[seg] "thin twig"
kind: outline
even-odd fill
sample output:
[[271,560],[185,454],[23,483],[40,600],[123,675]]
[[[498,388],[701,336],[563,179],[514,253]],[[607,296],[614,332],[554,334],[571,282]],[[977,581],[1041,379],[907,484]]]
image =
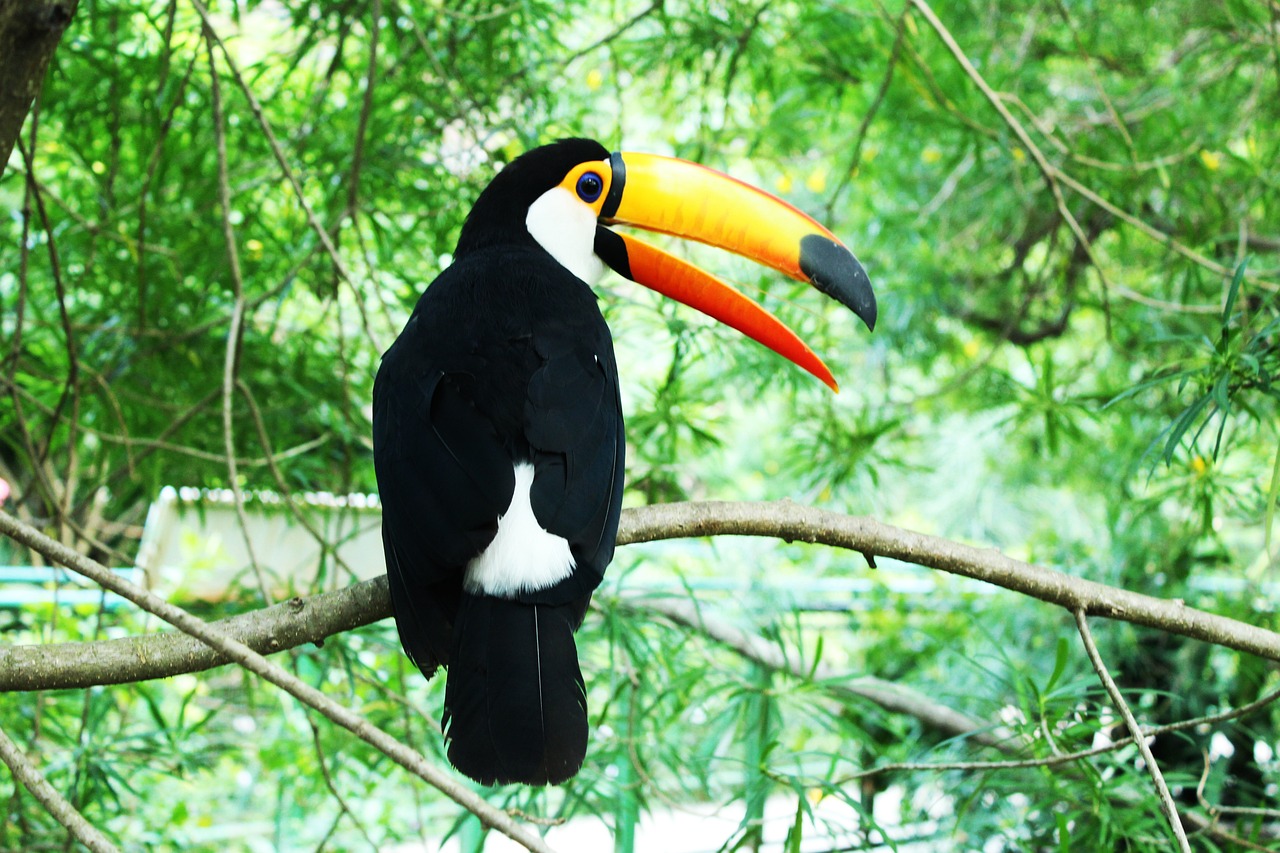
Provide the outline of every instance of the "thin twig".
[[1139,158],[1136,145],[1124,120],[1120,115],[1102,82],[1091,59],[1082,42],[1078,28],[1063,0],[1056,0],[1056,8],[1071,34],[1074,45],[1082,64],[1087,71],[1097,92],[1113,122],[1114,126],[1122,138],[1129,152],[1131,161],[1135,164],[1139,162]]
[[923,15],[952,54],[956,61],[988,100],[1027,150],[1044,177],[1060,213],[1087,254],[1102,283],[1104,294],[1110,289],[1110,283],[1093,249],[1092,243],[1070,210],[1061,191],[1054,169],[1022,125],[1011,113],[997,94],[973,65],[952,35],[925,0],[910,0],[911,4]]
[[321,555],[331,557],[337,566],[346,572],[350,579],[358,579],[358,575],[340,554],[335,543],[329,542],[323,534],[302,512],[293,498],[292,491],[284,474],[276,463],[270,442],[270,436],[256,400],[247,384],[238,379],[237,384],[238,389],[244,397],[265,455],[266,464],[279,490],[280,496],[292,516],[314,540],[319,547]]
[[27,788],[58,822],[94,853],[114,853],[119,850],[96,828],[85,819],[47,780],[39,770],[10,738],[4,730],[0,728],[0,759],[7,765],[15,780]]
[[[876,93],[864,113],[855,134],[850,158],[829,198],[826,208],[827,218],[834,218],[834,207],[838,198],[851,184],[862,160],[862,152],[871,124],[884,102],[894,78],[895,71],[899,63],[906,32],[906,21],[910,8],[910,4],[904,4],[902,11],[897,18],[895,25],[895,36],[886,65],[886,69]],[[885,10],[881,7],[881,13],[886,14]]]
[[348,195],[346,205],[348,213],[354,220],[357,215],[359,204],[359,191],[361,170],[363,163],[368,125],[372,110],[374,92],[377,75],[378,46],[382,12],[382,0],[374,0],[371,15],[369,42],[369,53],[365,81],[365,89],[355,135],[351,164],[348,180]]
[[482,823],[501,832],[535,853],[549,853],[550,849],[542,839],[529,833],[508,815],[487,802],[468,787],[354,711],[291,674],[217,628],[131,582],[97,562],[84,556],[41,533],[0,509],[0,532],[110,590],[220,652],[239,665],[270,682],[362,739],[478,817]]
[[329,763],[321,739],[320,728],[309,713],[306,719],[312,734],[313,744],[318,762],[326,787],[339,806],[339,814],[335,819],[334,829],[343,815],[349,818],[358,832],[373,850],[377,850],[378,846],[371,837],[356,813],[352,810],[339,790],[329,768]]
[[648,611],[657,613],[674,623],[695,630],[732,649],[741,656],[770,670],[782,672],[801,680],[819,682],[832,693],[871,701],[892,712],[911,716],[951,737],[962,736],[988,747],[1006,748],[1005,742],[983,729],[987,724],[932,700],[908,687],[872,677],[856,677],[834,671],[822,662],[812,668],[798,666],[785,658],[776,644],[704,614],[692,600],[626,597],[617,601],[622,607],[633,612]]
[[[126,474],[132,475],[139,459],[132,456],[134,448],[142,448],[147,453],[163,451],[211,462],[225,462],[225,454],[214,453],[197,448],[156,439],[130,437],[127,433],[117,434],[82,424],[81,431],[106,443],[124,446],[127,458],[124,469]],[[332,440],[332,434],[327,432],[315,438],[281,451],[273,453],[271,458],[276,462],[308,453]],[[0,375],[0,382],[7,386],[11,394],[26,400],[36,409],[46,414],[52,413],[52,407],[42,403],[40,399],[21,385]],[[105,377],[94,371],[93,378],[102,386],[118,415],[118,419],[124,416],[114,398],[117,389],[110,388]],[[241,468],[257,468],[269,466],[271,460],[266,457],[246,457],[236,459]],[[184,420],[194,414],[189,412],[183,415]],[[175,431],[168,429],[165,434]]]
[[330,259],[339,278],[351,288],[362,319],[363,329],[369,340],[379,345],[379,338],[373,334],[364,311],[362,293],[341,257],[328,231],[319,220],[274,133],[261,105],[241,73],[232,55],[214,29],[209,11],[200,0],[190,0],[205,26],[208,38],[219,47],[229,71],[248,103],[281,171],[289,184],[313,231],[319,239]]
[[[1150,225],[1141,219],[1117,206],[1055,167],[1050,167],[1054,175],[1062,184],[1118,218],[1129,224],[1150,238],[1196,264],[1217,274],[1229,279],[1234,275],[1234,270],[1216,262],[1182,243],[1170,235]],[[1244,279],[1271,291],[1280,290],[1280,285],[1246,270]]]
[[245,301],[243,279],[232,218],[225,125],[216,63],[214,59],[211,28],[206,24],[203,29],[210,75],[210,88],[217,155],[221,220],[233,290],[234,302],[226,341],[222,387],[222,416],[223,440],[229,485],[232,491],[235,511],[251,568],[265,603],[271,604],[273,600],[253,544],[238,475],[234,437],[234,386],[237,379],[242,344],[245,313]]
[[[980,772],[996,770],[1059,766],[1111,753],[1134,743],[1135,739],[1130,735],[1096,747],[1044,757],[994,761],[952,762],[898,762],[881,764],[841,778],[842,783],[881,773],[897,771],[921,771],[932,772],[953,771]],[[1254,701],[1233,709],[1215,714],[1192,718],[1154,727],[1142,728],[1143,738],[1152,738],[1188,729],[1200,729],[1220,723],[1250,715],[1280,699],[1280,688]]]
[[1197,834],[1207,834],[1216,840],[1225,842],[1233,845],[1240,850],[1258,851],[1262,853],[1275,853],[1277,848],[1273,845],[1264,846],[1229,832],[1219,826],[1217,818],[1206,818],[1194,812],[1187,812],[1184,816],[1185,822],[1191,826]]
[[1219,805],[1212,803],[1205,798],[1204,791],[1211,773],[1212,765],[1212,758],[1208,750],[1203,750],[1203,770],[1195,791],[1197,801],[1212,817],[1216,818],[1221,815],[1233,815],[1265,818],[1273,821],[1280,818],[1280,809]]
[[[32,459],[32,464],[38,468],[45,469],[52,448],[64,407],[70,399],[72,406],[72,416],[67,422],[68,471],[73,472],[64,479],[61,489],[51,494],[51,503],[59,508],[58,517],[59,524],[70,515],[70,504],[73,490],[71,483],[76,466],[77,433],[79,418],[79,364],[78,351],[67,305],[67,296],[55,234],[40,189],[34,182],[34,162],[31,154],[19,137],[17,145],[26,166],[31,197],[34,201],[41,225],[45,232],[51,272],[57,300],[60,320],[63,329],[68,365],[64,386],[51,418],[48,434],[42,447]],[[48,480],[52,490],[52,478]]]
[[1156,789],[1162,810],[1166,817],[1182,851],[1189,853],[1191,849],[1174,801],[1140,727],[1122,694],[1109,672],[1099,653],[1087,623],[1087,615],[1082,607],[1073,612],[1084,645],[1094,669],[1124,721],[1142,756]]
[[[165,439],[182,429],[187,423],[198,415],[220,395],[220,390],[216,388],[189,406],[187,410],[172,418],[151,444],[145,445],[133,460],[134,465],[140,463],[143,459],[162,446]],[[119,481],[130,475],[130,468],[127,464],[112,470],[109,474],[100,475],[98,479],[102,487],[109,489]],[[73,515],[78,515],[89,498],[87,496],[76,509]]]
[[653,13],[663,11],[663,0],[654,0],[649,5],[618,26],[614,30],[586,46],[577,50],[565,58],[557,60],[558,67],[562,70],[577,60],[599,49],[612,43]]
[[[143,330],[148,324],[147,309],[149,301],[148,290],[149,285],[146,246],[145,239],[148,226],[148,200],[151,193],[151,187],[159,168],[169,134],[174,124],[174,118],[181,106],[187,104],[186,95],[187,87],[199,62],[199,51],[195,50],[187,64],[187,68],[172,97],[164,117],[159,123],[159,130],[145,169],[143,182],[138,192],[137,205],[136,255],[137,295],[137,330]],[[165,39],[166,61],[172,49],[172,30],[167,30]],[[162,78],[156,84],[156,99],[161,96],[166,81]],[[176,0],[170,0],[168,24],[172,22],[175,9]],[[108,228],[104,233],[112,235]]]
[[[74,775],[69,787],[73,796],[71,803],[78,811],[85,791],[82,781],[95,750],[84,748],[77,751],[74,762]],[[86,690],[83,694],[78,730],[74,737],[74,742],[89,748],[91,742],[90,717],[95,699],[95,691]],[[106,590],[100,590],[93,634],[95,640],[101,636],[106,612]],[[63,850],[69,852],[77,836],[73,829],[67,827],[68,831]]]
[[[367,67],[365,78],[365,89],[355,135],[354,148],[348,182],[348,195],[346,203],[346,213],[350,218],[355,237],[366,267],[366,274],[377,267],[367,248],[361,225],[359,196],[362,166],[364,162],[368,128],[373,108],[374,94],[378,77],[379,42],[383,12],[383,0],[373,0],[372,4]],[[388,303],[387,295],[382,288],[374,287],[373,293],[388,328],[393,330],[398,326],[392,319],[392,308]],[[346,218],[339,216],[338,228]],[[342,325],[340,321],[337,327],[341,336]]]

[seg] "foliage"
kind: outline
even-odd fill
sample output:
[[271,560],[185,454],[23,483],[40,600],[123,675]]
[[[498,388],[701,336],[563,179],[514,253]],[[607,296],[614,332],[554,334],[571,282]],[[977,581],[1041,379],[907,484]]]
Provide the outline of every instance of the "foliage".
[[[1053,168],[1053,185],[917,10],[878,3],[692,2],[220,3],[212,8],[213,48],[193,3],[83,0],[0,187],[0,475],[15,487],[9,507],[113,564],[131,563],[145,511],[162,486],[374,492],[367,405],[378,357],[449,254],[470,201],[497,167],[525,148],[566,134],[692,158],[773,190],[826,221],[867,263],[882,304],[875,335],[807,290],[695,248],[687,254],[759,296],[827,357],[843,387],[839,397],[729,331],[611,278],[600,288],[618,346],[629,427],[628,502],[789,497],[999,548],[1049,566],[1276,627],[1274,518],[1280,479],[1280,262],[1280,47],[1274,3],[944,3],[935,11]],[[1167,849],[1169,834],[1132,747],[1059,768],[857,774],[885,762],[990,758],[992,753],[809,679],[765,671],[695,632],[620,606],[619,591],[659,587],[768,638],[804,673],[817,663],[897,681],[1001,729],[1034,757],[1070,751],[1116,735],[1114,715],[1061,613],[893,563],[879,569],[813,548],[720,543],[623,550],[580,638],[595,724],[588,768],[562,791],[494,790],[492,801],[549,819],[596,816],[625,848],[637,814],[692,804],[739,804],[747,817],[784,800],[789,850],[821,838],[892,847],[883,802],[901,798],[895,819],[954,849]],[[467,817],[374,751],[243,672],[225,670],[150,684],[22,696],[0,704],[0,726],[23,741],[58,790],[126,847],[373,848],[477,833]],[[1167,723],[1246,704],[1276,685],[1274,671],[1249,656],[1128,627],[1098,627],[1102,649],[1143,722]],[[440,681],[424,684],[385,625],[290,655],[291,668],[430,755],[439,755]],[[1157,756],[1182,806],[1205,813],[1196,791],[1212,747],[1204,803],[1275,807],[1275,709],[1242,720],[1156,739]],[[15,643],[79,640],[152,628],[127,611],[15,610],[6,636]],[[8,797],[0,848],[61,844],[66,832],[27,797]],[[216,142],[225,133],[230,208],[223,210]],[[1276,813],[1231,831],[1262,840]],[[746,819],[724,847],[759,843]],[[251,588],[228,608],[261,604]],[[1199,849],[1231,849],[1205,835]]]

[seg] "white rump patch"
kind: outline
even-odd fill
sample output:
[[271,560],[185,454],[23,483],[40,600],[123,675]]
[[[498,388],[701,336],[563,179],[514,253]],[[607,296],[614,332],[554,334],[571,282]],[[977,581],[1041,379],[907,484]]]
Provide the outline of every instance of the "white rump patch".
[[465,589],[473,593],[482,592],[499,598],[547,588],[569,576],[575,567],[569,544],[565,538],[550,533],[540,526],[532,510],[530,493],[534,478],[534,466],[526,461],[514,465],[515,486],[511,502],[506,513],[499,518],[497,534],[485,551],[468,563],[464,580]]
[[526,219],[526,227],[535,240],[557,261],[580,279],[589,284],[595,284],[604,273],[604,264],[594,252],[594,244],[597,219],[595,212],[567,189],[556,187],[544,193],[530,206]]

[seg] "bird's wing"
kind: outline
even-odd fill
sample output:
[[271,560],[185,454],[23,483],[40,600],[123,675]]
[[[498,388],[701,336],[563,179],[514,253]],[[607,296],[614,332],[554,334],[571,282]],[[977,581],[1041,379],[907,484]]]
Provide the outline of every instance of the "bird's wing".
[[415,662],[428,675],[438,663],[446,663],[463,570],[468,561],[485,549],[496,533],[498,517],[510,503],[515,481],[511,461],[489,420],[481,414],[443,370],[418,357],[411,349],[392,348],[382,362],[374,388],[374,441],[375,465],[383,511],[383,535],[391,593],[403,645]]
[[544,323],[533,336],[533,345],[542,362],[529,381],[525,410],[525,434],[534,453],[535,477],[530,497],[536,518],[546,530],[569,541],[576,565],[573,576],[565,581],[563,590],[555,587],[528,599],[556,603],[591,592],[598,585],[613,554],[622,496],[625,441],[615,358],[607,328],[601,319],[595,328],[570,327],[562,323]]

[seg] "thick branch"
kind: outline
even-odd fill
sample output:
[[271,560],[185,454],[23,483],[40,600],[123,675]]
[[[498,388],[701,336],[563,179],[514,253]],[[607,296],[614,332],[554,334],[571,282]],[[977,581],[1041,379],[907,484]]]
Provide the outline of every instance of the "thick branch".
[[[82,688],[106,684],[120,684],[207,670],[231,661],[195,638],[181,633],[160,633],[102,641],[0,648],[0,692]],[[277,605],[224,619],[210,624],[261,654],[269,654],[307,644],[392,616],[387,579],[383,576],[332,592],[287,601]],[[866,676],[837,681],[838,674],[820,666],[813,677],[831,683],[830,692],[867,699],[891,712],[907,714],[949,736],[968,736],[985,745],[1001,747],[1000,740],[982,730],[983,723],[928,699],[910,688]],[[804,678],[809,675],[796,669],[777,648],[724,622],[706,617],[688,602],[637,598],[620,602],[629,609],[659,614],[673,622],[701,632],[763,666]]]
[[0,0],[0,175],[4,170],[28,112],[41,85],[50,60],[65,30],[76,11],[78,0]]
[[1143,595],[1010,558],[993,549],[979,548],[890,526],[864,517],[853,517],[782,501],[769,503],[737,503],[717,502],[664,504],[624,512],[617,542],[625,544],[674,538],[719,535],[751,535],[822,544],[876,556],[889,557],[983,581],[1075,611],[1151,627],[1280,661],[1280,633],[1189,607],[1184,602]]
[[[988,582],[1065,608],[1144,625],[1280,661],[1280,634],[1186,606],[1183,602],[1139,594],[1013,559],[991,549],[979,548],[886,525],[868,518],[847,516],[784,501],[769,503],[675,503],[624,510],[617,544],[720,535],[750,535],[809,542],[896,559]],[[26,674],[50,648],[23,645],[0,650],[0,692],[119,683],[201,670],[226,662],[225,658],[201,649],[204,645],[169,633],[93,643],[59,645],[58,664],[44,667],[44,678]],[[289,602],[214,623],[257,651],[269,653],[308,643],[385,618],[391,615],[383,578],[333,592]],[[54,671],[78,666],[89,667],[82,677],[57,678]],[[114,678],[110,668],[128,666],[131,675]]]
[[[871,555],[886,556],[991,583],[1065,608],[1144,625],[1280,661],[1280,634],[1186,606],[1183,602],[1146,596],[1013,559],[994,550],[978,548],[897,528],[867,518],[853,517],[782,501],[771,503],[676,503],[625,510],[617,540],[620,545],[665,539],[719,535],[751,535],[817,543]],[[181,634],[159,634],[93,643],[0,648],[0,692],[77,687],[135,681],[203,670],[228,661],[203,643]],[[391,615],[385,577],[212,623],[261,654],[321,641],[329,636],[377,621]],[[679,613],[664,614],[680,622]]]
[[[0,647],[0,692],[64,689],[127,683],[205,670],[231,662],[229,658],[192,636],[178,631],[91,642]],[[332,592],[301,598],[209,623],[217,629],[260,654],[270,654],[310,643],[319,643],[330,636],[375,622],[392,615],[385,576]]]

